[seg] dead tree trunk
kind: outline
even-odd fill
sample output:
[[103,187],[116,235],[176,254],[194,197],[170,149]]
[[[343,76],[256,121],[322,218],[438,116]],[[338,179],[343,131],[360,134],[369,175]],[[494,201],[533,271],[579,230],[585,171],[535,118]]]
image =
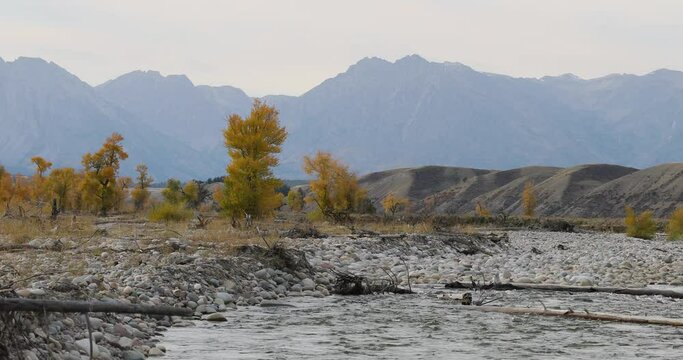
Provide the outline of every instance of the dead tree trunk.
[[678,319],[651,317],[645,317],[604,313],[593,313],[586,310],[581,311],[565,310],[559,310],[539,308],[524,308],[508,307],[486,306],[464,306],[459,308],[465,310],[471,310],[485,312],[492,312],[517,315],[532,315],[549,316],[590,320],[619,322],[643,324],[674,326],[683,326],[683,319]]
[[571,286],[548,284],[535,284],[517,283],[497,284],[493,283],[489,284],[481,284],[461,282],[456,281],[445,285],[446,288],[464,289],[502,290],[532,290],[555,291],[578,292],[598,292],[633,295],[645,295],[649,296],[658,295],[671,298],[683,299],[683,292],[679,292],[671,290],[646,288],[629,288],[607,287],[575,286]]

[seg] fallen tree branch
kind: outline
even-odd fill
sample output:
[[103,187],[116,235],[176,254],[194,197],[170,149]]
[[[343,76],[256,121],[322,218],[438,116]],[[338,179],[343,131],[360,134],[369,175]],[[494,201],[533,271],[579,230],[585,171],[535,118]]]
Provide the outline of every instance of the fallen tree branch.
[[387,276],[389,276],[390,280],[378,280],[372,281],[366,277],[338,271],[331,270],[337,277],[333,291],[335,294],[342,295],[363,295],[379,293],[412,294],[411,290],[398,287],[393,279],[387,272]]
[[467,289],[475,289],[473,288],[492,290],[532,290],[555,291],[578,292],[599,292],[619,294],[652,296],[657,295],[670,298],[683,299],[683,292],[678,292],[673,290],[646,288],[630,288],[608,287],[572,286],[549,284],[537,284],[513,283],[499,284],[495,283],[475,285],[464,282],[455,281],[445,285],[446,288]]
[[493,306],[463,306],[459,309],[486,312],[492,312],[516,315],[532,315],[549,316],[590,320],[606,321],[630,323],[659,325],[674,326],[683,326],[683,319],[677,319],[653,317],[645,317],[605,313],[595,313],[586,311],[560,310],[532,308],[500,307]]
[[41,312],[45,311],[50,312],[77,313],[99,312],[106,313],[130,313],[156,315],[164,315],[189,316],[194,312],[188,308],[182,308],[167,306],[157,306],[134,304],[128,304],[117,302],[98,302],[76,301],[44,300],[40,300],[17,298],[0,298],[0,312],[22,311],[33,312]]

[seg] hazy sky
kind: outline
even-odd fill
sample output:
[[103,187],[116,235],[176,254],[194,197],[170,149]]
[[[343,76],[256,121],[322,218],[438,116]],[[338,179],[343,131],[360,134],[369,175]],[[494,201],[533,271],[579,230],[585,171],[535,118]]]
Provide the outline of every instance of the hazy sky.
[[41,57],[59,64],[91,84],[97,84],[132,70],[157,70],[165,74],[185,73],[197,84],[238,86],[251,95],[280,94],[299,95],[366,56],[376,56],[391,60],[415,53],[433,61],[458,61],[483,71],[534,77],[571,72],[583,77],[594,77],[616,72],[645,73],[664,67],[683,70],[683,0],[643,0],[362,0],[329,1],[321,0],[224,1],[122,0],[0,0],[0,56],[7,61],[20,56]]

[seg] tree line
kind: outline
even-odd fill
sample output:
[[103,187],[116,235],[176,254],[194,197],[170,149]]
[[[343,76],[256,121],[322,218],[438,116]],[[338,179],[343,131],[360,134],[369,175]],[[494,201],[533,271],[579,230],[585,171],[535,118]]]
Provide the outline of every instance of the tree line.
[[[151,204],[151,193],[149,189],[154,180],[145,164],[137,165],[135,178],[119,176],[120,164],[129,157],[122,144],[124,137],[116,132],[107,138],[99,150],[82,155],[81,169],[66,167],[54,168],[51,162],[39,156],[31,158],[36,171],[30,176],[11,174],[0,165],[0,200],[5,216],[24,216],[29,212],[39,213],[48,212],[54,217],[63,212],[86,212],[105,216],[111,212],[121,212],[129,195],[134,211],[140,212],[150,207],[149,216],[151,220],[162,221],[187,219],[203,205],[208,204],[230,219],[235,226],[243,219],[248,221],[273,216],[276,211],[286,205],[293,211],[301,212],[308,208],[310,217],[327,219],[337,222],[348,222],[355,213],[372,213],[376,210],[366,191],[359,184],[357,175],[330,153],[321,151],[303,158],[303,170],[311,178],[306,192],[300,187],[294,187],[284,194],[282,189],[289,189],[272,172],[279,163],[278,155],[289,134],[280,123],[278,110],[256,99],[248,116],[244,118],[236,114],[229,116],[223,134],[224,142],[230,161],[225,176],[201,181],[192,180],[184,184],[176,179],[169,179],[161,192],[162,202]],[[627,206],[625,222],[629,236],[651,238],[657,229],[651,211],[638,215]],[[385,214],[392,217],[408,208],[410,201],[390,191],[380,202]],[[533,182],[527,182],[520,197],[523,217],[534,217],[537,204]],[[671,238],[683,238],[683,208],[673,212],[667,230]],[[491,213],[482,202],[476,202],[474,210],[477,216],[490,217]],[[222,181],[222,190],[210,185]]]

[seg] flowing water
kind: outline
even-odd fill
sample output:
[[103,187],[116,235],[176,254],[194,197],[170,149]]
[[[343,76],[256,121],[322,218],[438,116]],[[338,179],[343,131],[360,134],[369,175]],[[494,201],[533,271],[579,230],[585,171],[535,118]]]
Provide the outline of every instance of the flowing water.
[[[444,291],[441,287],[422,286],[416,295],[378,295],[354,297],[289,298],[282,301],[293,307],[242,307],[227,314],[228,321],[221,323],[197,322],[195,327],[172,328],[167,331],[163,343],[168,349],[165,359],[453,359],[540,359],[555,358],[578,359],[627,359],[631,358],[666,359],[683,359],[683,328],[651,325],[629,324],[549,317],[512,315],[461,310],[459,305],[435,298],[434,293]],[[683,302],[660,297],[640,297],[600,293],[574,294],[562,292],[507,291],[503,292],[488,292],[488,296],[501,297],[493,304],[541,307],[540,301],[549,308],[584,310],[648,316],[683,317]]]

